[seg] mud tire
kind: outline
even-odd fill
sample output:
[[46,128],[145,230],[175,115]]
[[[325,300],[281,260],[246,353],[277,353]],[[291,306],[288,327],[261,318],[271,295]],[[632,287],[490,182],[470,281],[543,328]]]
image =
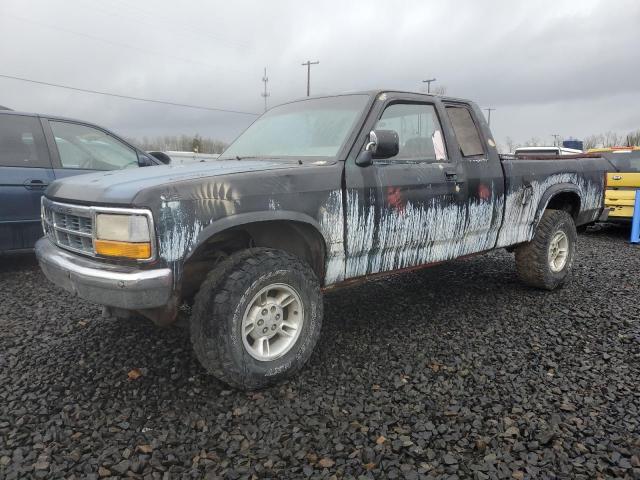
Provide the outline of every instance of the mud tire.
[[[577,236],[576,227],[573,219],[568,212],[561,210],[546,210],[539,223],[534,236],[530,242],[520,245],[515,250],[515,257],[518,276],[526,284],[540,289],[553,290],[565,284],[570,277],[576,248]],[[550,245],[554,237],[560,230],[564,233],[568,241],[568,248],[567,257],[563,268],[559,271],[553,271],[550,265]]]
[[[233,387],[245,390],[255,390],[274,384],[300,370],[310,357],[320,335],[323,312],[323,304],[319,281],[310,266],[296,257],[284,251],[264,248],[252,248],[235,253],[224,260],[208,274],[195,298],[190,325],[191,339],[196,356],[207,372]],[[304,318],[299,335],[294,345],[282,356],[271,361],[258,361],[245,350],[241,333],[242,319],[247,306],[256,293],[265,286],[279,281],[293,287],[298,293],[304,306]]]

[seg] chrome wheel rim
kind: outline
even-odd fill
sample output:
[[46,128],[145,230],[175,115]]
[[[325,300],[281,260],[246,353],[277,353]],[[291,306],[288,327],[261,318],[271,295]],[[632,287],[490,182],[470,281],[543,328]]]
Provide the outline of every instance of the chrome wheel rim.
[[569,242],[567,235],[562,231],[557,231],[553,237],[549,245],[549,267],[554,272],[560,272],[565,266],[568,258]]
[[282,283],[268,285],[261,289],[253,298],[245,311],[242,322],[242,336],[245,349],[254,359],[261,361],[271,361],[285,355],[295,344],[300,334],[304,320],[303,304],[297,291],[290,286]]

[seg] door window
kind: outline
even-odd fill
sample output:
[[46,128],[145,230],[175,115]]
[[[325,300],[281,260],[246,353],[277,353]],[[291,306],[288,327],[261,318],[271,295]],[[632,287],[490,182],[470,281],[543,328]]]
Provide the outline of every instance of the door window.
[[11,167],[30,167],[51,168],[48,153],[42,128],[38,118],[18,115],[6,115],[0,115],[0,166]]
[[127,168],[138,167],[138,161],[137,152],[113,137],[98,129],[74,123],[54,121],[49,121],[57,145],[61,163],[64,168],[99,170],[114,170]]
[[412,104],[396,103],[388,106],[376,124],[375,129],[386,130],[394,130],[399,136],[399,153],[391,159],[398,160],[413,160],[446,161],[447,155],[441,128],[434,106],[426,104]]
[[468,109],[463,107],[447,107],[446,110],[461,150],[461,154],[465,157],[484,155],[484,151],[480,135]]

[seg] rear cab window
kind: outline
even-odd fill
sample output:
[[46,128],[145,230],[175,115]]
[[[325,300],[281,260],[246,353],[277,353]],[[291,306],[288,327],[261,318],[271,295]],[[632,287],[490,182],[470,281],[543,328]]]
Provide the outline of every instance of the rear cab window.
[[446,106],[446,111],[450,121],[460,148],[460,152],[463,157],[475,157],[484,155],[484,147],[478,130],[468,108],[461,106],[450,106]]
[[42,127],[38,117],[5,114],[0,116],[0,167],[51,168],[50,160]]
[[399,136],[399,151],[397,155],[387,160],[440,161],[447,161],[447,154],[441,127],[435,108],[432,104],[412,103],[392,103],[386,107],[374,128],[378,130],[394,130]]

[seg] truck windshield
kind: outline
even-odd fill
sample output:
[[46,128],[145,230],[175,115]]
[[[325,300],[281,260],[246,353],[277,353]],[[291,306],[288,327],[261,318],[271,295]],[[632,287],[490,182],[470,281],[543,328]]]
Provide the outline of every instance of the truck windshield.
[[369,95],[345,95],[343,96],[329,97],[305,100],[282,105],[269,110],[257,120],[226,149],[219,159],[254,157],[335,157],[339,152],[352,128],[362,112],[369,99]]

